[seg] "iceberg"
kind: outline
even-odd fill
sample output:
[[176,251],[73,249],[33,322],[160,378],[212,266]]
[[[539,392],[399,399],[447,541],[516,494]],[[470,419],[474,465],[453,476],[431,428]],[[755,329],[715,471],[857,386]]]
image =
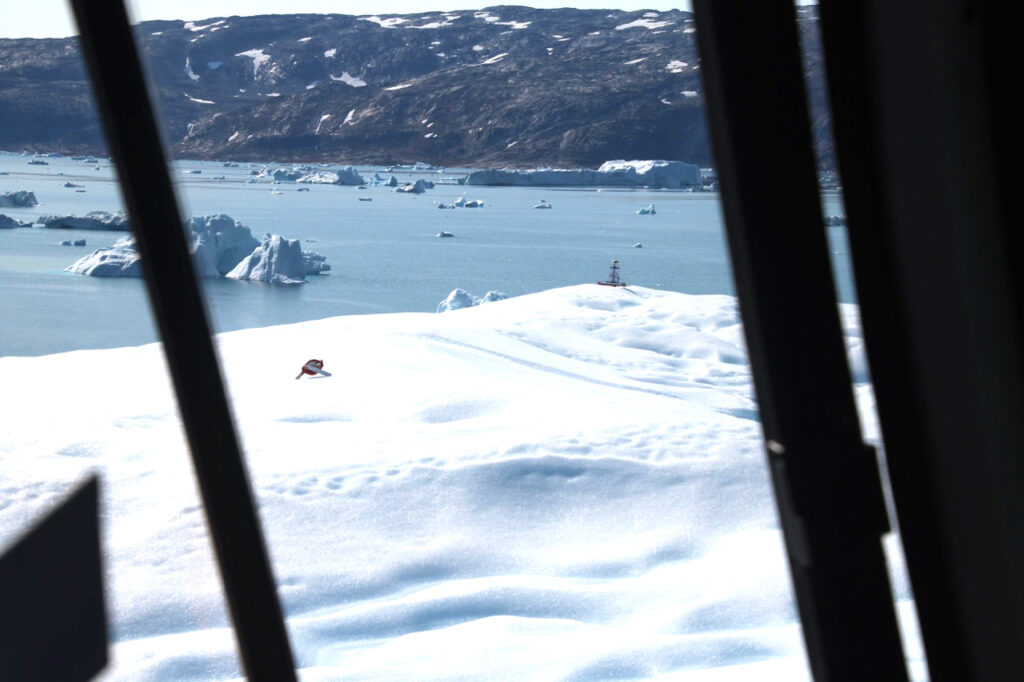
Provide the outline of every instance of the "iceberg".
[[8,229],[20,227],[27,227],[31,224],[19,221],[6,215],[0,214],[0,229]]
[[137,251],[134,237],[129,236],[117,240],[112,246],[98,249],[91,254],[80,259],[65,270],[76,274],[104,277],[142,277],[141,258]]
[[433,189],[435,183],[421,179],[417,179],[414,183],[407,183],[395,189],[396,192],[418,194],[422,194],[428,189]]
[[442,301],[438,304],[436,312],[438,313],[476,306],[481,304],[510,298],[505,293],[493,290],[487,292],[484,296],[479,298],[460,288],[456,288]]
[[373,184],[389,187],[397,187],[399,183],[396,177],[393,174],[386,178],[379,172],[374,174],[373,180]]
[[36,206],[38,202],[33,192],[29,191],[14,191],[0,194],[0,207],[25,208],[30,208]]
[[318,170],[307,174],[296,179],[296,182],[304,183],[329,184],[351,186],[365,185],[365,181],[353,166],[346,166],[340,170],[334,171]]
[[[227,215],[217,214],[192,218],[183,224],[190,234],[189,243],[197,276],[213,278],[221,277],[286,284],[303,283],[307,274],[318,274],[332,270],[324,256],[313,252],[301,252],[298,240],[289,240],[278,235],[266,235],[262,241],[254,238],[249,228]],[[101,248],[80,259],[65,270],[73,273],[95,276],[142,276],[138,262],[140,258],[133,237],[117,240],[112,246]]]
[[466,200],[465,196],[463,195],[456,200],[453,205],[456,207],[469,207],[467,208],[483,207],[485,203],[481,200]]
[[599,169],[559,169],[545,168],[530,170],[502,169],[489,169],[474,171],[467,176],[465,185],[550,187],[557,186],[588,186],[643,187],[673,189],[698,189],[702,186],[699,166],[679,161],[654,160],[638,161],[614,160],[605,162]]
[[42,216],[37,220],[44,228],[55,229],[66,229],[108,231],[130,231],[130,224],[126,216],[122,212],[112,213],[101,211],[95,211],[82,216],[61,215],[57,216]]
[[302,251],[302,256],[306,275],[318,275],[331,270],[331,266],[326,263],[326,257],[320,254],[313,252]]
[[257,248],[239,262],[226,276],[232,279],[290,285],[305,283],[306,268],[298,240],[291,240],[278,235],[266,234]]
[[655,215],[656,213],[655,207],[654,207],[653,203],[646,207],[642,207],[636,211],[636,214],[641,215]]
[[261,243],[252,236],[250,229],[225,214],[217,214],[203,217],[193,217],[186,223],[186,227],[191,233],[190,250],[193,254],[197,275],[203,277],[217,277],[228,274],[239,262],[254,251]]

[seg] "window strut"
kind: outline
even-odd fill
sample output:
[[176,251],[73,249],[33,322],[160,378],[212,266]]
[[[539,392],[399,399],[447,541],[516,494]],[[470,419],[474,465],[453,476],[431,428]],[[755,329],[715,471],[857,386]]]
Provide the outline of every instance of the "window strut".
[[694,9],[712,142],[719,175],[728,242],[767,450],[767,455],[810,666],[816,681],[908,679],[881,542],[888,525],[875,452],[862,441],[840,324],[819,195],[799,47],[795,8],[792,1],[695,0]]
[[245,673],[250,680],[295,681],[295,670],[283,614],[221,376],[161,140],[127,13],[122,0],[70,0],[79,28],[83,52],[141,258],[150,301],[157,322],[187,437]]

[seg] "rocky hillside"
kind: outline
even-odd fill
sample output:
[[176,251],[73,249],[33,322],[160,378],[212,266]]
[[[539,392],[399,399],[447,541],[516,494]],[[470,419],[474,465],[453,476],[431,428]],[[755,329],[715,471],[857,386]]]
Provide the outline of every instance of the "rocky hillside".
[[[711,165],[694,28],[690,13],[568,9],[544,10],[501,5],[483,10],[384,16],[290,15],[215,18],[201,22],[145,22],[137,28],[158,93],[167,139],[177,157],[201,159],[337,161],[382,164],[422,161],[445,166],[595,166],[608,159],[661,158]],[[75,39],[0,41],[0,149],[102,154],[103,144]],[[827,158],[828,133],[820,89],[812,89],[816,135]],[[813,14],[803,9],[805,31],[815,31]],[[813,47],[808,59],[812,73],[821,69]]]

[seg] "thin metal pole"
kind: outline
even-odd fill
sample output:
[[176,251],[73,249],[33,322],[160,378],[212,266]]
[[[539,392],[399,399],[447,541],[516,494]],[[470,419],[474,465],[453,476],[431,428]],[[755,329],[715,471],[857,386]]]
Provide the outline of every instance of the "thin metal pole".
[[122,0],[71,0],[81,35],[82,46],[108,142],[117,167],[121,189],[140,253],[149,296],[159,329],[189,444],[245,673],[250,680],[294,681],[295,667],[251,488],[236,436],[182,222],[169,174],[165,154],[127,14]]

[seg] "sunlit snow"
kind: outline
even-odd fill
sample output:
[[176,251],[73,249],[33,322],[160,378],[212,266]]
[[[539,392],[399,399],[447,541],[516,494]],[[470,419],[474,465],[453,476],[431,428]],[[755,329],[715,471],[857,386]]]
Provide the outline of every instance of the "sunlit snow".
[[409,19],[397,16],[385,18],[382,18],[378,16],[366,16],[364,17],[357,17],[361,20],[375,23],[384,28],[396,28],[402,24],[407,23]]
[[[533,680],[670,679],[724,682],[809,679],[766,468],[735,298],[581,284],[448,312],[353,316],[220,334],[217,342],[302,680],[497,679]],[[227,680],[241,676],[177,412],[158,344],[133,348],[72,352],[35,358],[0,357],[0,411],[11,428],[0,441],[0,472],[5,502],[0,508],[0,541],[7,541],[89,471],[102,475],[103,536],[114,646],[110,668],[101,680]],[[854,307],[843,305],[847,340],[856,365],[865,363]],[[321,358],[332,377],[294,379],[308,358]],[[872,406],[865,372],[855,372],[859,402]],[[896,583],[901,615],[907,610],[908,587]]]
[[253,72],[254,77],[258,75],[260,68],[271,58],[261,49],[253,49],[238,53],[234,56],[242,56],[250,58],[252,60]]
[[184,22],[183,28],[190,31],[195,32],[201,31],[224,23],[224,20],[220,20],[204,25],[198,25],[193,22]]
[[368,84],[360,78],[351,75],[346,71],[340,76],[335,76],[331,75],[330,77],[332,81],[340,81],[352,87],[363,87]]
[[617,30],[623,30],[633,28],[639,28],[654,29],[672,25],[673,21],[654,21],[648,18],[641,18],[628,23],[619,25],[614,28]]
[[186,74],[192,81],[197,81],[201,78],[196,74],[194,73],[191,67],[190,60],[187,56],[184,70]]
[[478,65],[487,65],[496,63],[500,61],[510,53],[502,53],[489,58]]

